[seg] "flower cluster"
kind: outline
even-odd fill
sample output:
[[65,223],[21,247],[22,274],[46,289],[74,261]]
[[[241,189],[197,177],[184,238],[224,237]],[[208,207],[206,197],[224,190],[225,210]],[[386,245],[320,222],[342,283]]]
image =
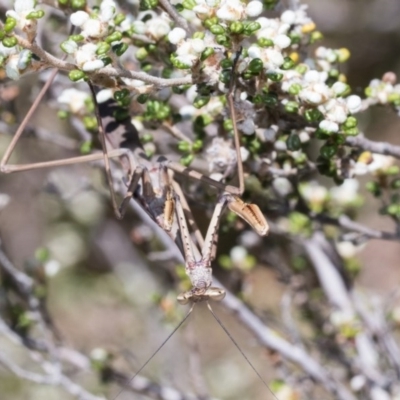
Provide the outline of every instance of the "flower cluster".
[[147,12],[140,13],[137,18],[132,24],[133,31],[138,34],[146,35],[149,38],[153,40],[158,41],[162,40],[171,30],[172,21],[168,15],[164,12],[159,15],[157,13],[150,11],[145,11]]
[[195,0],[192,9],[201,20],[212,18],[216,16],[219,19],[226,22],[240,21],[248,17],[248,18],[255,17],[261,14],[263,7],[261,1],[256,0],[252,0],[247,4],[239,0],[223,0],[219,1],[207,0]]
[[[320,129],[328,134],[342,132],[348,134],[355,134],[358,132],[353,129],[356,125],[356,121],[352,119],[348,119],[350,115],[358,112],[361,108],[361,98],[355,94],[344,98],[350,89],[348,85],[339,81],[330,86],[327,82],[329,77],[327,72],[310,69],[303,64],[301,69],[282,71],[282,83],[281,87],[283,91],[293,96],[296,103],[295,110],[299,109],[302,104],[304,111],[316,108],[319,112],[318,117]],[[289,105],[293,108],[295,104],[286,97],[283,102],[285,106]],[[291,108],[287,107],[288,111]]]
[[7,17],[3,28],[0,32],[0,67],[4,65],[8,77],[14,80],[18,80],[21,74],[36,69],[31,66],[32,60],[32,53],[28,50],[23,48],[17,44],[17,39],[14,35],[14,30],[22,30],[26,35],[30,43],[35,39],[37,27],[37,20],[44,16],[43,10],[35,10],[36,2],[33,0],[16,0],[14,4],[14,10],[10,10],[5,13]]
[[80,34],[70,36],[70,38],[62,43],[61,47],[63,51],[74,56],[75,62],[79,69],[85,72],[94,71],[103,67],[110,62],[107,56],[113,46],[120,44],[122,34],[114,29],[115,27],[114,18],[116,15],[116,3],[112,0],[105,0],[100,4],[100,9],[90,14],[85,11],[80,10],[70,15],[70,20],[72,25],[80,28]]
[[29,38],[33,40],[35,36],[37,27],[37,19],[42,17],[45,13],[41,10],[36,10],[36,0],[16,0],[14,4],[14,10],[10,10],[6,12],[7,19],[6,24],[12,22],[16,27],[20,29],[27,34]]
[[400,84],[396,84],[397,78],[394,73],[389,72],[384,75],[382,79],[376,79],[372,80],[368,86],[365,91],[369,101],[373,104],[392,104],[397,107],[400,106]]

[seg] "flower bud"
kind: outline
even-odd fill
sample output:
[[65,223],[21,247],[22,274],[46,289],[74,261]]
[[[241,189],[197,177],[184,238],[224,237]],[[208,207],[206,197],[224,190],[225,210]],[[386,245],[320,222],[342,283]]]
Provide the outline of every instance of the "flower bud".
[[127,43],[121,43],[112,47],[113,50],[117,56],[120,56],[125,53],[128,48],[129,47]]
[[263,69],[264,68],[262,60],[259,58],[255,58],[251,60],[248,67],[249,71],[253,73],[253,74],[257,74],[261,72]]
[[105,38],[105,42],[109,43],[110,44],[115,41],[120,41],[122,38],[122,33],[118,31],[114,31],[113,33]]
[[9,33],[13,30],[16,25],[17,21],[13,18],[11,17],[7,17],[6,21],[4,25],[4,31],[8,33]]
[[209,101],[210,100],[210,96],[196,96],[195,101],[194,99],[193,106],[198,109],[199,109],[206,105]]
[[79,70],[71,70],[68,75],[70,80],[74,82],[78,81],[85,78],[86,76],[86,75],[83,71]]
[[225,33],[225,29],[220,25],[218,24],[214,24],[216,25],[213,25],[209,28],[211,32],[215,35],[221,35]]
[[16,46],[18,42],[16,38],[13,36],[11,37],[4,37],[2,41],[2,43],[5,47],[10,48]]

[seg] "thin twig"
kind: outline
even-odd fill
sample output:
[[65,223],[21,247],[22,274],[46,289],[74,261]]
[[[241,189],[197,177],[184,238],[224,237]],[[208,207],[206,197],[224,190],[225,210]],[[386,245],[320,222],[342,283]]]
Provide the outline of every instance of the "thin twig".
[[171,125],[169,122],[164,121],[162,124],[162,127],[167,130],[170,134],[179,140],[184,141],[190,144],[191,146],[193,143],[193,141],[188,137],[180,130],[175,126]]
[[367,139],[361,132],[358,136],[350,136],[346,138],[346,144],[352,147],[360,148],[360,149],[374,153],[389,155],[400,159],[400,146],[396,146],[387,142],[378,142]]
[[[191,75],[186,76],[181,78],[167,79],[155,77],[143,72],[139,72],[124,70],[124,69],[107,66],[108,67],[101,68],[90,74],[94,78],[99,75],[105,75],[111,77],[116,77],[140,80],[147,83],[155,85],[157,87],[167,87],[185,85],[193,83]],[[31,43],[27,40],[15,34],[19,45],[31,51],[39,57],[46,65],[46,67],[53,67],[65,71],[70,71],[78,68],[77,66],[71,63],[64,61],[53,56],[38,46],[35,42]]]
[[367,238],[374,239],[378,239],[390,241],[400,241],[400,235],[396,232],[381,231],[366,226],[354,221],[346,215],[342,215],[337,218],[333,218],[322,214],[311,217],[325,224],[338,226],[354,232],[360,233]]
[[190,30],[187,22],[176,10],[171,4],[168,0],[159,0],[159,2],[162,7],[170,16],[174,21],[176,25],[182,28],[186,31],[188,32]]

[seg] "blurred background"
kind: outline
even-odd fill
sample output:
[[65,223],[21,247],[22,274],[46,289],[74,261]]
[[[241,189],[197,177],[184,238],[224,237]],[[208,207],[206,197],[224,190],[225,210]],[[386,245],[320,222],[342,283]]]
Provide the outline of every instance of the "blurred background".
[[[175,297],[180,289],[174,273],[177,263],[174,252],[155,227],[133,208],[122,222],[116,220],[113,215],[102,169],[79,165],[46,170],[30,171],[0,176],[0,204],[9,195],[9,203],[0,210],[0,236],[2,249],[16,267],[46,283],[47,290],[44,294],[53,323],[65,343],[85,354],[99,354],[100,348],[112,357],[114,365],[132,375],[151,354],[184,315],[186,308],[176,305]],[[199,306],[186,324],[168,343],[142,373],[158,383],[189,392],[207,390],[213,397],[227,399],[261,399],[272,398],[207,311]],[[400,2],[396,0],[308,0],[310,14],[325,37],[321,45],[333,48],[348,47],[352,56],[344,68],[354,92],[362,97],[364,89],[373,78],[379,78],[387,71],[400,72]],[[245,300],[274,327],[280,327],[282,304],[285,287],[278,269],[262,261],[261,251],[269,242],[262,242],[248,233],[247,237],[222,233],[220,237],[220,255],[231,255],[232,246],[251,242],[251,252],[258,261],[254,268],[228,271],[217,270],[218,277],[230,288],[240,286]],[[59,121],[52,101],[41,104],[11,160],[17,164],[75,156],[80,146],[68,121]],[[397,289],[400,280],[399,255],[400,245],[394,242],[368,241],[359,255],[361,270],[355,284],[369,296],[385,297]],[[40,80],[37,76],[27,76],[16,83],[3,80],[1,86],[0,156],[4,152],[18,123],[22,119],[49,73],[43,73]],[[69,399],[73,397],[58,389],[23,382],[0,368],[0,396],[2,400]],[[215,305],[216,311],[247,354],[270,381],[275,377],[273,356],[258,347],[256,340],[222,307]],[[361,127],[367,137],[400,145],[400,124],[398,116],[387,108],[375,108],[359,116]],[[378,215],[379,204],[369,195],[365,194],[364,205],[358,219],[365,225],[380,229],[393,230],[392,222]],[[76,377],[84,386],[113,400],[118,392],[116,385],[100,385],[94,374],[89,371]],[[12,354],[14,359],[30,365],[26,355],[0,336],[0,350]],[[201,204],[195,208],[196,219],[207,222],[209,216]],[[124,392],[117,399],[145,399],[149,397]],[[0,309],[3,314],[9,312],[2,290],[0,294]],[[49,99],[58,95],[57,82],[49,95]],[[238,262],[248,262],[246,253]],[[31,134],[32,130],[39,132],[40,139]],[[7,9],[7,4],[0,5],[1,12]],[[200,223],[203,233],[207,224]]]

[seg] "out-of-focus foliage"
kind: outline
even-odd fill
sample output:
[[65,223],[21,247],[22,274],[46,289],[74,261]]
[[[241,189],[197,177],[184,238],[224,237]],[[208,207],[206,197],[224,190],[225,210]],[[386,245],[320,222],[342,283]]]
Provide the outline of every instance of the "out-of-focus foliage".
[[[398,4],[394,1],[317,1],[307,6],[297,1],[167,0],[132,2],[66,0],[40,3],[22,0],[1,4],[0,43],[1,102],[0,153],[4,153],[18,124],[37,95],[40,86],[49,78],[49,67],[61,70],[31,120],[10,161],[15,165],[96,153],[100,148],[94,102],[85,81],[98,85],[98,103],[114,98],[121,108],[117,121],[130,114],[148,158],[159,153],[225,183],[235,181],[237,158],[233,143],[234,118],[239,131],[246,186],[243,200],[258,204],[270,223],[270,236],[262,239],[232,213],[226,213],[221,225],[214,272],[235,297],[242,300],[234,320],[222,309],[217,309],[256,364],[279,400],[324,398],[353,399],[399,399],[400,352],[397,330],[399,321],[398,302],[394,284],[398,279],[397,264],[400,206],[397,134],[400,92],[397,76]],[[128,379],[184,315],[174,298],[177,292],[191,287],[178,250],[135,204],[121,223],[112,216],[101,162],[93,166],[81,164],[0,176],[0,351],[0,390],[6,398],[112,399],[129,384]],[[167,398],[167,385],[181,392],[227,399],[265,399],[270,394],[238,357],[211,318],[196,308],[202,322],[189,320],[184,334],[177,333],[147,370],[163,397],[157,397],[142,381],[131,384],[134,394],[125,391],[117,398]],[[216,201],[216,191],[203,183],[178,177],[201,231],[205,232]],[[117,190],[125,190],[126,177],[117,162],[111,165]],[[257,326],[240,317],[245,303],[262,324]],[[226,94],[234,81],[234,110],[229,110]],[[265,350],[256,349],[253,334]],[[274,336],[283,340],[279,346],[273,343]],[[240,324],[247,326],[252,335],[241,330]],[[235,309],[228,300],[225,309]],[[24,375],[24,370],[41,375]]]

